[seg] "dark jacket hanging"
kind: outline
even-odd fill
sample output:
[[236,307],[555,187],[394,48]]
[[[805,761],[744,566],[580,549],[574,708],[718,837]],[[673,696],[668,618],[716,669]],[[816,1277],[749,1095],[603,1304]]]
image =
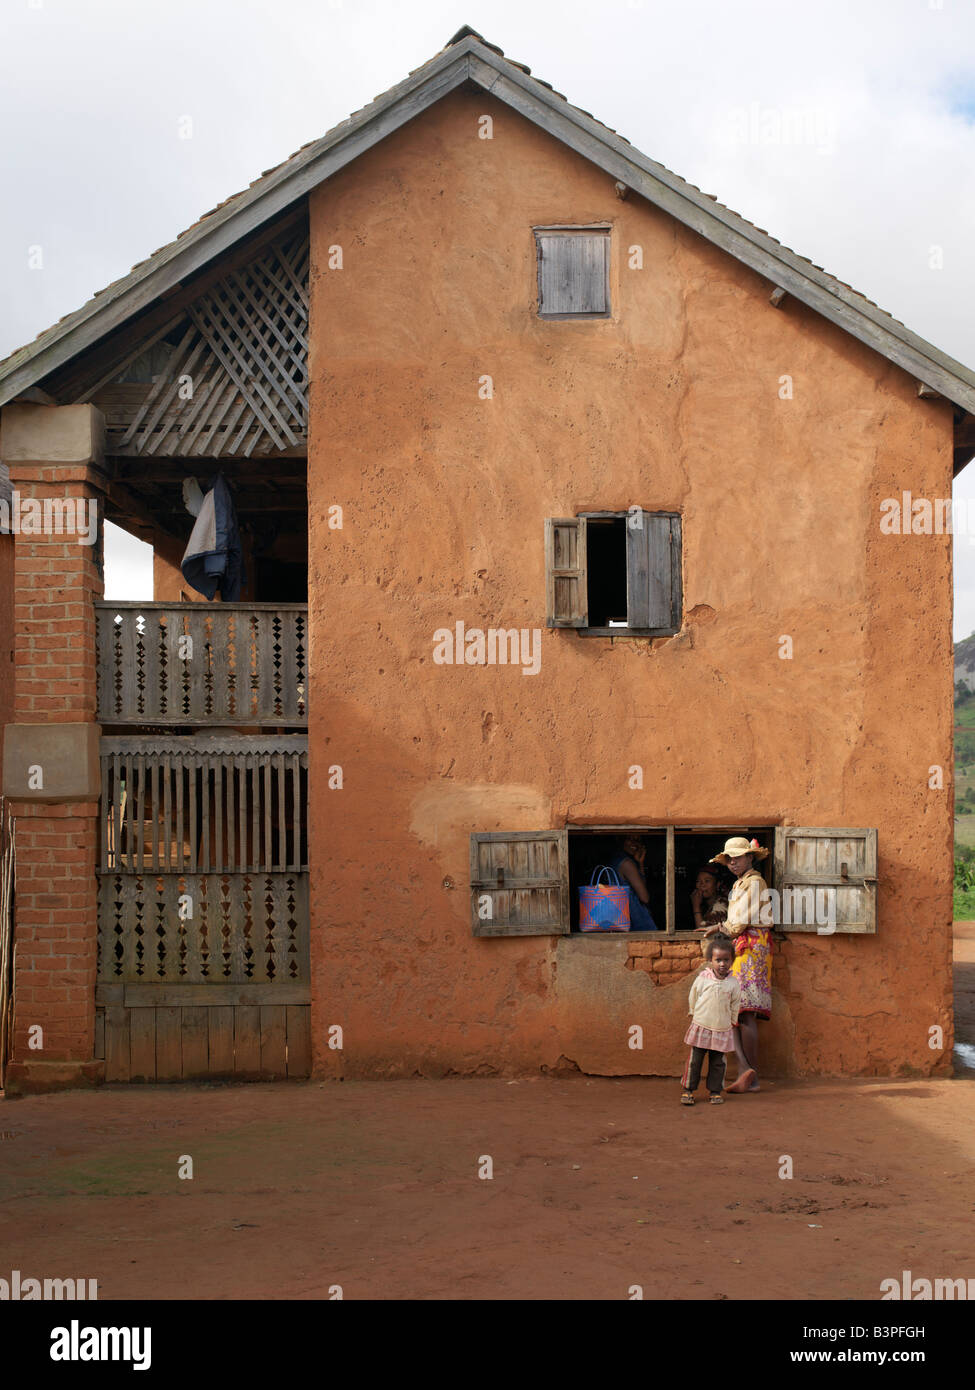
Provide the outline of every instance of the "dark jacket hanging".
[[222,600],[226,602],[239,601],[244,576],[242,552],[235,509],[229,488],[221,472],[216,476],[212,489],[206,494],[181,563],[182,574],[194,589],[209,599],[213,599],[219,587]]

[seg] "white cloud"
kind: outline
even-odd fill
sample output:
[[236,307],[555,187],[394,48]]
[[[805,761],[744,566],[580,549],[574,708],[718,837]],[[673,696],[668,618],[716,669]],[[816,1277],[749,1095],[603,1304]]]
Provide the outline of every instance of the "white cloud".
[[[481,23],[484,36],[657,159],[871,298],[944,351],[975,366],[975,317],[969,312],[975,271],[975,43],[975,6],[961,0],[821,0],[815,7],[758,0],[700,0],[684,4],[498,0]],[[0,229],[1,354],[21,345],[170,239],[204,212],[392,85],[438,50],[460,24],[454,3],[399,4],[397,0],[180,0],[134,5],[128,0],[4,0],[4,41],[0,51],[0,113],[5,207]],[[728,140],[729,111],[810,112],[832,132],[829,141]],[[966,633],[975,625],[975,546],[956,554],[958,617]],[[28,270],[28,246],[44,248],[44,270]],[[931,247],[943,248],[943,269],[931,269]],[[192,118],[192,139],[179,139],[179,121]]]

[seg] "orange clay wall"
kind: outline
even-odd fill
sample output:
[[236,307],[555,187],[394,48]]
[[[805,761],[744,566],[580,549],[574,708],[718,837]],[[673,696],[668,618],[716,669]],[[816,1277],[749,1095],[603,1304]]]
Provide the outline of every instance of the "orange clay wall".
[[[771,285],[634,195],[620,202],[609,176],[482,94],[456,93],[313,192],[310,497],[312,944],[314,1064],[319,1075],[384,1076],[525,1072],[572,1067],[598,1074],[679,1074],[693,951],[641,938],[471,937],[468,834],[624,822],[879,828],[879,929],[875,937],[794,935],[776,953],[772,1021],[759,1027],[766,1070],[781,1074],[937,1074],[950,1063],[952,655],[950,537],[882,536],[879,503],[890,495],[951,496],[951,406],[918,399],[911,377],[794,301],[770,307]],[[546,628],[543,519],[634,504],[683,514],[684,624],[679,636],[659,641],[590,639]],[[536,318],[533,224],[612,222],[612,320],[549,322]],[[433,632],[461,620],[469,627],[542,628],[542,670],[433,664]],[[627,768],[644,766],[644,790],[629,790]],[[644,1026],[643,1051],[627,1046],[632,1023]],[[494,117],[493,140],[478,139],[480,115]],[[643,270],[627,268],[632,245],[642,246]],[[944,1050],[928,1047],[931,1027],[944,1028]],[[343,507],[342,530],[327,525],[332,505]],[[478,398],[482,376],[493,378],[493,399]],[[792,637],[793,659],[780,659],[780,636]],[[327,1045],[332,1025],[342,1027],[342,1050]],[[343,787],[329,790],[329,769],[339,765]]]

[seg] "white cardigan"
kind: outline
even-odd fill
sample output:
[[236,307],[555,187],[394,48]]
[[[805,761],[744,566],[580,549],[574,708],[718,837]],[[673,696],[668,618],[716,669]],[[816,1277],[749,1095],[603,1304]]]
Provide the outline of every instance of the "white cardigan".
[[740,1008],[741,988],[738,979],[730,974],[721,981],[708,966],[697,975],[692,984],[689,996],[689,1011],[695,1024],[716,1031],[725,1031],[737,1023]]

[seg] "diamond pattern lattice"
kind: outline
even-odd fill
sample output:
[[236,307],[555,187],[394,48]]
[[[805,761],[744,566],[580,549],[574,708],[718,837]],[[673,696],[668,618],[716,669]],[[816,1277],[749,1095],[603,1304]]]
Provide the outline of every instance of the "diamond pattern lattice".
[[128,453],[163,456],[249,456],[303,445],[307,428],[308,281],[309,245],[306,231],[272,244],[252,262],[228,274],[188,307],[181,334],[164,370],[157,375],[120,440]]

